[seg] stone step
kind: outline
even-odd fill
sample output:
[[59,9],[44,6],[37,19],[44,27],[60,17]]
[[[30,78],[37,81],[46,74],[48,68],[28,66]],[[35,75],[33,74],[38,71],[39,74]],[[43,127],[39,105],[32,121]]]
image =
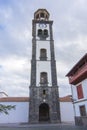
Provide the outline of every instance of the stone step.
[[0,126],[0,130],[87,130],[87,126],[81,126],[67,125],[57,125],[59,124],[52,125],[48,124],[44,125],[38,125],[40,124],[35,125],[31,124],[33,125],[25,124],[27,125],[18,125],[14,124],[16,125],[6,125]]
[[[30,127],[29,126],[30,130],[87,130],[87,126],[75,126],[65,125],[61,126],[63,125],[55,126],[51,126],[47,125],[49,126],[38,126],[34,127]],[[28,130],[29,130],[29,129],[28,128]]]

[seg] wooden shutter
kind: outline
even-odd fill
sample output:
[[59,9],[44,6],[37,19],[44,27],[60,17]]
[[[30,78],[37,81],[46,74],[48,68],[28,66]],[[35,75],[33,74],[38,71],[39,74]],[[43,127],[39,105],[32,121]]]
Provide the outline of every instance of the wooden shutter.
[[84,97],[83,92],[82,85],[81,84],[77,86],[77,91],[78,99],[80,99]]

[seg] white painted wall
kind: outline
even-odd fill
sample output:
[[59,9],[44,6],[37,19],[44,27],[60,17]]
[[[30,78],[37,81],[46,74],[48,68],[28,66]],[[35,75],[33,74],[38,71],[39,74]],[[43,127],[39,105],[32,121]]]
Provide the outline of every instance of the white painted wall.
[[50,54],[51,56],[50,51],[50,41],[36,41],[36,60],[40,60],[40,49],[46,49],[47,51],[47,60],[51,60]]
[[[29,114],[29,102],[1,102],[1,104],[8,105],[16,105],[16,110],[13,110],[9,111],[9,115],[6,115],[2,113],[1,115],[0,113],[0,123],[27,123],[28,121],[29,116],[28,118]],[[61,121],[64,122],[71,122],[69,123],[74,122],[74,117],[73,106],[71,102],[60,102],[61,117]]]
[[[84,100],[87,100],[87,79],[83,80],[83,81],[79,83],[74,86],[75,85],[72,85],[73,95],[74,104],[75,108],[75,116],[80,116],[80,113],[79,106],[84,105],[85,105],[86,109],[86,113],[87,111],[87,101]],[[84,97],[85,98],[79,99],[78,98],[76,86],[80,85],[78,84],[82,84],[83,91]],[[79,103],[79,101],[80,101],[80,102]],[[75,102],[76,102],[76,103],[75,104]]]
[[[37,70],[36,75],[36,85],[39,86],[40,86],[40,73],[43,72],[47,72],[48,78],[48,85],[51,86],[52,86],[51,75],[51,66],[50,59],[51,61],[50,52],[50,45],[49,41],[37,41],[36,44],[36,61],[37,59],[36,64],[36,72]],[[39,61],[40,59],[40,49],[42,49],[43,48],[47,50],[47,61]]]
[[28,112],[29,108],[29,103],[27,102],[0,102],[0,104],[9,105],[16,105],[16,110],[13,109],[9,111],[9,115],[3,114],[5,113],[0,113],[0,123],[18,123],[22,122],[20,123],[24,122],[28,122],[29,110]]
[[72,91],[73,101],[76,101],[77,99],[77,91],[76,86],[73,85],[71,86],[72,88],[71,87]]
[[51,86],[52,86],[51,75],[51,65],[50,61],[37,61],[36,66],[37,67],[36,70],[37,71],[36,74],[36,85],[39,86],[40,86],[40,73],[43,72],[47,72],[48,78],[48,85]]
[[79,106],[85,105],[86,111],[87,113],[87,101],[81,101],[83,102],[79,102],[74,104],[75,106],[75,115],[77,116],[81,116],[80,113]]
[[72,102],[60,102],[60,106],[61,120],[63,122],[71,122],[69,123],[73,122],[74,124],[74,111]]

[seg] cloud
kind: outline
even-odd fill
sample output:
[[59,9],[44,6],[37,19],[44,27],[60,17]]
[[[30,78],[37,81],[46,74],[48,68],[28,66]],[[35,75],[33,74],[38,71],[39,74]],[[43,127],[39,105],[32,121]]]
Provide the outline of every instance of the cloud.
[[[15,96],[20,95],[20,92],[22,93],[24,92],[21,92],[23,89],[27,89],[25,90],[26,92],[27,97],[29,94],[28,90],[29,86],[30,73],[29,72],[30,68],[29,64],[30,66],[28,59],[18,57],[14,56],[11,57],[10,56],[8,60],[8,58],[4,59],[2,59],[1,58],[0,63],[2,63],[1,67],[0,68],[2,70],[0,74],[1,80],[0,79],[1,88],[2,90],[7,92],[7,94],[11,96]],[[18,91],[17,93],[15,92]]]
[[25,95],[25,96],[29,94],[30,72],[30,65],[32,46],[32,20],[34,16],[34,12],[39,8],[46,8],[50,14],[50,19],[54,21],[53,27],[54,41],[55,49],[55,53],[57,64],[57,70],[58,82],[60,93],[61,96],[65,94],[65,95],[71,93],[70,90],[70,86],[68,82],[68,80],[65,76],[68,72],[79,59],[87,52],[87,20],[87,9],[86,4],[87,6],[87,1],[85,0],[55,0],[51,0],[50,3],[46,0],[42,1],[38,0],[28,1],[30,0],[0,0],[0,75],[0,79],[1,89],[6,92],[10,96],[20,96]]

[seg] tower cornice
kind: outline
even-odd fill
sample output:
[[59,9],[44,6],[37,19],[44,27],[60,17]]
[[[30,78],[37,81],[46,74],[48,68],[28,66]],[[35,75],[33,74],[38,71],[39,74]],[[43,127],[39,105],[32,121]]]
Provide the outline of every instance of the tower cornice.
[[32,22],[32,24],[37,23],[39,23],[50,24],[48,23],[53,24],[53,20],[46,21],[42,20],[37,20],[33,19]]

